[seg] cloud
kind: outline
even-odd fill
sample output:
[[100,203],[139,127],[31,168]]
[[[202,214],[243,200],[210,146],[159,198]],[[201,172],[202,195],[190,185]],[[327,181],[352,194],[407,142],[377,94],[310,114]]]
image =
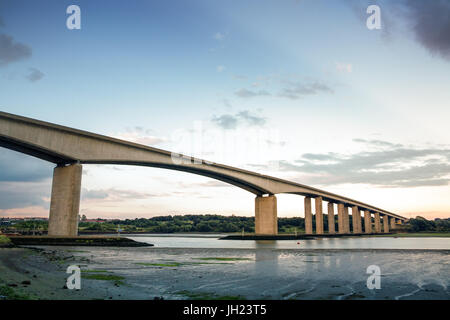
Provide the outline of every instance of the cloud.
[[389,142],[377,140],[354,139],[366,144],[370,151],[363,151],[351,154],[325,153],[315,154],[311,153],[303,154],[301,158],[293,162],[280,161],[279,166],[281,171],[301,173],[298,178],[303,183],[317,185],[362,184],[366,184],[384,187],[405,187],[438,186],[448,185],[450,181],[450,149],[434,148],[415,148]]
[[16,42],[14,40],[12,37],[5,34],[0,34],[0,66],[4,66],[9,64],[15,62],[31,57],[32,53],[32,49],[28,46],[24,44]]
[[214,116],[211,121],[213,122],[220,127],[224,129],[234,129],[237,127],[238,121],[237,117],[233,115],[227,114],[219,116]]
[[429,50],[432,54],[439,55],[443,58],[450,61],[450,2],[447,0],[435,0],[431,1],[415,0],[404,0],[403,2],[407,12],[406,16],[417,41],[424,47]]
[[36,82],[40,80],[44,77],[44,73],[43,73],[39,70],[35,68],[29,68],[29,74],[25,77],[31,82]]
[[249,126],[263,126],[266,122],[266,118],[253,114],[249,110],[245,110],[239,112],[235,114],[226,114],[219,116],[213,116],[211,121],[220,127],[224,129],[233,129],[237,128],[239,124],[245,124]]
[[219,65],[219,67],[218,65],[216,69],[217,71],[218,72],[222,72],[226,69],[225,66],[221,65]]
[[261,126],[265,124],[266,123],[266,119],[263,117],[258,116],[256,115],[252,115],[247,109],[246,111],[242,111],[237,114],[237,117],[247,122],[249,125],[254,126]]
[[[402,0],[386,3],[381,6],[382,24],[382,35],[386,38],[390,38],[393,32],[396,32],[398,28],[396,27],[397,21],[401,21],[405,22],[408,28],[412,33],[416,41],[434,55],[439,56],[450,61],[450,2],[447,0],[435,0],[431,1],[417,0]],[[347,0],[347,3],[351,5],[352,9],[360,20],[365,23],[367,17],[365,9],[374,1],[367,0],[363,1],[359,0]]]
[[37,206],[49,209],[49,199],[51,191],[51,180],[40,182],[0,182],[0,210],[4,210],[18,208],[24,208],[33,206]]
[[213,37],[214,39],[219,41],[224,39],[225,37],[226,36],[222,33],[220,32],[216,32],[218,33],[215,33]]
[[241,89],[234,93],[241,98],[249,98],[259,96],[268,96],[271,94],[265,90],[253,91],[246,89],[242,88],[244,89]]
[[1,148],[0,149],[0,182],[39,182],[52,177],[52,175],[54,164],[29,156],[16,152]]
[[356,139],[353,139],[354,142],[366,144],[373,146],[384,147],[398,147],[396,148],[402,147],[402,145],[380,140],[369,140],[354,138]]
[[314,82],[305,83],[286,81],[286,85],[279,94],[279,96],[295,100],[299,99],[304,96],[309,95],[313,95],[321,93],[333,93],[334,91],[327,85],[316,81]]
[[107,189],[101,189],[97,190],[91,189],[87,189],[83,188],[81,194],[82,200],[104,200],[110,202],[114,202],[128,200],[137,200],[146,199],[154,197],[159,197],[167,195],[165,194],[156,194],[146,193],[130,190],[123,190],[111,188]]

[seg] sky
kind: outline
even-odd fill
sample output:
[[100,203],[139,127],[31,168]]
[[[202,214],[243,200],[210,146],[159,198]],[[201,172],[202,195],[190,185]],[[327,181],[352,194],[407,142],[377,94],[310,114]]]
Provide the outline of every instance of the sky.
[[[346,196],[407,217],[450,218],[450,2],[446,0],[346,1],[317,0],[162,1],[0,0],[0,110],[173,151],[294,181]],[[163,169],[126,166],[84,165],[80,213],[90,218],[128,218],[183,214],[254,215],[254,195],[242,189],[204,177]],[[48,216],[53,164],[0,147],[0,217]],[[302,196],[280,194],[278,198],[278,217],[304,216]],[[71,4],[80,7],[80,29],[69,29],[66,24],[72,13],[65,12]],[[368,29],[367,20],[373,13],[366,10],[371,5],[379,6],[381,29]]]

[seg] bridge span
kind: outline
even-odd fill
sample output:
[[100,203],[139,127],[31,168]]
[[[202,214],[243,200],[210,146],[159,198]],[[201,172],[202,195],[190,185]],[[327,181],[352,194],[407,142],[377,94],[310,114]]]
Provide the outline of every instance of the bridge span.
[[[78,221],[83,164],[109,164],[147,166],[182,171],[213,178],[239,187],[255,194],[255,234],[277,235],[277,203],[276,194],[284,193],[304,196],[305,212],[305,233],[314,234],[313,227],[312,198],[315,202],[315,233],[324,235],[323,201],[327,201],[328,225],[328,233],[352,234],[389,232],[390,229],[408,219],[391,212],[345,197],[305,185],[241,169],[190,157],[151,147],[38,120],[7,113],[0,111],[0,146],[42,159],[56,164],[53,175],[49,222],[49,235],[73,236],[78,234]],[[335,230],[335,206],[337,206],[338,230]],[[351,208],[352,223],[353,227],[350,231],[349,208]],[[362,230],[362,211],[364,215],[364,230]]]

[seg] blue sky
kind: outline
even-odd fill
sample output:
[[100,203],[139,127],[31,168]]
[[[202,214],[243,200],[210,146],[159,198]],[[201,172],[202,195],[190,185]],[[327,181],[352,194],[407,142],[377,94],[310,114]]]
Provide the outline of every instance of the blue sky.
[[[0,110],[117,137],[175,151],[181,151],[216,161],[286,178],[349,196],[409,216],[443,217],[449,214],[450,149],[448,128],[450,92],[450,4],[446,1],[424,2],[412,0],[384,1],[142,1],[4,1],[0,2]],[[253,194],[200,177],[147,168],[84,166],[82,212],[91,217],[126,217],[181,213],[253,214]],[[48,210],[52,165],[1,149],[0,164],[5,170],[0,175],[0,215],[45,215]],[[280,216],[303,215],[300,197],[279,195]],[[366,7],[375,3],[381,7],[382,30],[368,30]],[[81,7],[81,30],[66,29],[66,9],[71,3]],[[277,168],[267,164],[277,161]]]

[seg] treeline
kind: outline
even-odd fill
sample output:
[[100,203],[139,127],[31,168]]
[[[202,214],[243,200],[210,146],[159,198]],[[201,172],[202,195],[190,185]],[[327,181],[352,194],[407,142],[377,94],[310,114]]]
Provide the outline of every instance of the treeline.
[[[118,228],[123,232],[173,233],[180,232],[213,232],[220,233],[239,232],[254,233],[254,217],[225,216],[215,215],[173,215],[149,218],[143,218],[119,220],[111,220],[103,222],[93,222],[79,221],[79,230],[89,232],[117,232]],[[450,232],[450,219],[442,219],[428,220],[419,216],[414,219],[410,219],[408,223],[398,226],[398,231],[405,232]],[[293,233],[297,232],[301,233],[305,230],[304,218],[296,217],[292,218],[278,218],[278,233]],[[11,226],[2,227],[3,231],[25,231],[34,230],[40,232],[45,232],[48,228],[48,221],[25,221],[19,222]],[[328,231],[328,222],[327,215],[324,213],[324,229]],[[336,221],[335,230],[338,230],[337,220],[336,216]],[[315,218],[313,215],[313,226],[315,226]],[[349,223],[352,224],[351,217]]]
[[[80,230],[89,231],[100,231],[104,232],[111,231],[117,232],[118,227],[126,232],[172,233],[179,232],[239,232],[254,233],[254,217],[221,216],[219,215],[181,215],[179,216],[167,216],[155,217],[147,219],[143,218],[120,220],[115,220],[101,223],[89,222],[80,222],[79,226]],[[279,218],[278,223],[280,232],[294,232],[295,227],[300,233],[304,228],[304,218]]]
[[410,219],[407,225],[408,232],[450,232],[450,218],[446,219],[442,219],[428,220],[419,216],[414,219]]

